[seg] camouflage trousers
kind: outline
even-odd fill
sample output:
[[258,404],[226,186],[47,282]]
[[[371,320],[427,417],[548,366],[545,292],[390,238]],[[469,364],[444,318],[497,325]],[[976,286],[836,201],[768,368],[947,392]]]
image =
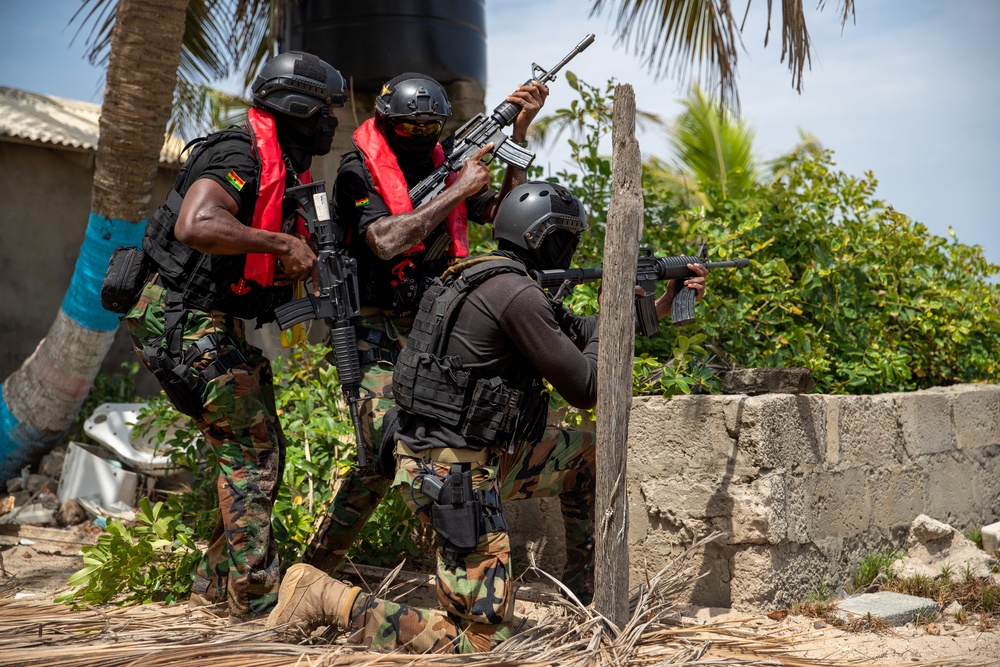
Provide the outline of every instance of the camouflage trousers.
[[[429,610],[393,603],[370,596],[356,604],[351,626],[357,631],[350,641],[384,649],[416,652],[463,653],[487,651],[511,635],[515,599],[510,560],[510,542],[507,530],[480,535],[475,552],[459,556],[452,565],[439,547],[437,555],[436,587],[440,610]],[[549,428],[539,442],[523,444],[510,453],[484,455],[484,461],[469,464],[475,489],[495,489],[503,501],[559,495],[567,534],[567,585],[588,603],[593,591],[593,534],[592,517],[595,487],[595,445],[593,433],[570,429]],[[421,491],[422,480],[429,475],[444,477],[451,472],[452,463],[400,455],[395,485],[422,522],[431,523],[431,499]]]
[[[229,354],[233,348],[243,355],[238,364],[225,361],[216,364],[202,394],[203,413],[194,420],[217,458],[216,481],[219,503],[217,524],[198,569],[193,590],[213,601],[227,600],[231,616],[240,619],[267,613],[276,602],[280,576],[280,566],[270,520],[284,466],[285,439],[278,421],[270,363],[260,350],[246,342],[243,322],[220,312],[189,310],[183,324],[183,345],[185,349],[213,333],[223,342],[192,361],[190,372],[196,376],[217,361],[239,359],[239,355]],[[149,368],[144,349],[164,347],[166,291],[153,281],[145,287],[138,302],[124,317],[140,360]]]
[[[364,399],[359,403],[362,437],[368,462],[367,466],[352,465],[339,487],[300,560],[331,574],[339,568],[360,533],[389,489],[391,482],[376,471],[374,464],[382,438],[382,421],[385,413],[395,405],[392,393],[392,379],[393,365],[385,361],[362,364],[361,394]],[[410,330],[412,319],[370,315],[361,319],[360,325],[383,333],[403,346]],[[366,342],[360,342],[359,351],[374,347]]]

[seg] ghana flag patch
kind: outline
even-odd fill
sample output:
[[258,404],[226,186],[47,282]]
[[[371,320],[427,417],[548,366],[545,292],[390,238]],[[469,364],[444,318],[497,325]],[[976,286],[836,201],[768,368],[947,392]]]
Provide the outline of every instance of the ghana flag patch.
[[236,174],[234,170],[230,170],[226,176],[226,178],[231,185],[238,191],[242,190],[246,182]]
[[356,208],[368,206],[370,202],[368,197],[364,197],[355,201]]

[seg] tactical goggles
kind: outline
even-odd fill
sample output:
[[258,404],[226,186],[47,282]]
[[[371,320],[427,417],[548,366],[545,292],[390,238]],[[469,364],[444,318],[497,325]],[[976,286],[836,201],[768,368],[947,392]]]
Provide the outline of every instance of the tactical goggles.
[[401,121],[393,122],[393,130],[397,135],[405,137],[423,137],[436,136],[442,132],[444,121],[427,121],[421,122]]

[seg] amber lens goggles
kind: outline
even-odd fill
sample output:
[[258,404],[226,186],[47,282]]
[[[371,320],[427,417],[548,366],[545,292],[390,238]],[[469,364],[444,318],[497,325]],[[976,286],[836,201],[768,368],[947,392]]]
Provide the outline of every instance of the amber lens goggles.
[[415,122],[400,121],[393,124],[394,132],[398,135],[406,137],[422,137],[435,136],[441,132],[443,125],[443,121]]

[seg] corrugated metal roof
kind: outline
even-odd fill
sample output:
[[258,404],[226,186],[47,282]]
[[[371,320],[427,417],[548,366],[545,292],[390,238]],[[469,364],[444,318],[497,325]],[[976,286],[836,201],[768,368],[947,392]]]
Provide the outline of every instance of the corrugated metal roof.
[[[0,85],[0,140],[5,135],[25,140],[51,144],[89,151],[96,151],[99,135],[99,120],[101,107],[97,104],[35,93]],[[165,143],[160,154],[160,162],[174,164],[184,145],[183,141],[173,136],[165,137]]]

